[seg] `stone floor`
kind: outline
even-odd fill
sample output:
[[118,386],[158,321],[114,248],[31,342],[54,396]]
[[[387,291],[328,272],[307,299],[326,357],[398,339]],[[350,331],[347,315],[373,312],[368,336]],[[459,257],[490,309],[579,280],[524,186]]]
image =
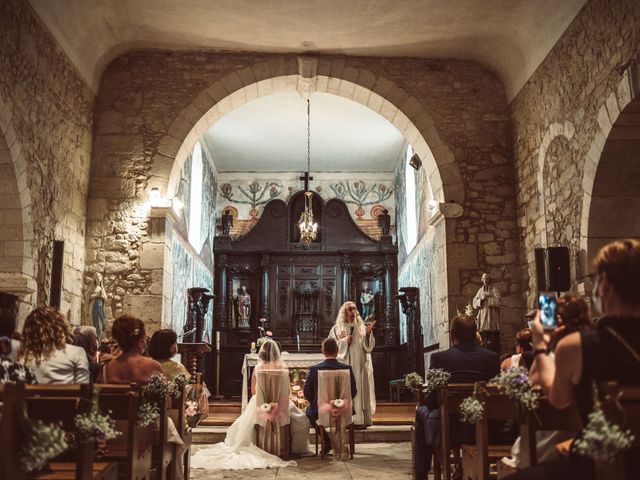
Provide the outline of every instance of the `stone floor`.
[[[329,480],[354,479],[383,479],[394,480],[411,479],[411,447],[409,443],[373,443],[371,444],[356,444],[356,453],[353,460],[339,461],[332,459],[322,460],[318,457],[312,456],[297,459],[298,466],[276,469],[224,471],[209,471],[198,469],[191,469],[191,476],[192,480],[216,479],[257,479],[261,480],[284,479],[304,480],[308,479]],[[205,446],[193,445],[194,451]]]

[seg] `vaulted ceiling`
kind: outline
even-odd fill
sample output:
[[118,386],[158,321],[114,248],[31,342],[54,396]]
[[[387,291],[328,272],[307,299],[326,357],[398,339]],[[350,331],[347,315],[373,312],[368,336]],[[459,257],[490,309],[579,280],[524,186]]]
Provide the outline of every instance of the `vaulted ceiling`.
[[474,60],[494,70],[503,81],[509,99],[513,98],[548,53],[587,0],[307,0],[303,1],[263,0],[29,0],[36,12],[87,82],[96,90],[103,70],[116,57],[130,50],[147,48],[266,52],[306,52],[372,56],[407,56]]

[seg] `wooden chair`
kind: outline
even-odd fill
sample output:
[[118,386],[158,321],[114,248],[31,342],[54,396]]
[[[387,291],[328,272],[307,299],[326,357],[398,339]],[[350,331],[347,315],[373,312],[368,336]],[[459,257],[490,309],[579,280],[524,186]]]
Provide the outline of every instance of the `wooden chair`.
[[143,428],[137,425],[137,420],[140,401],[140,396],[136,386],[116,384],[101,384],[98,401],[101,411],[110,413],[116,422],[116,428],[123,434],[117,438],[107,444],[108,451],[103,459],[118,462],[118,477],[134,480],[151,479],[151,465],[152,449],[150,444],[144,442],[142,434]]
[[611,463],[603,464],[596,462],[596,474],[597,480],[610,480],[630,478],[627,471],[629,467],[625,463],[625,459],[629,459],[631,455],[638,455],[640,447],[640,385],[624,386],[612,381],[601,385],[600,389],[603,409],[607,418],[619,424],[623,430],[630,430],[635,437],[632,447],[634,451],[621,454]]
[[[318,373],[318,397],[319,417],[316,423],[317,428],[314,428],[316,445],[316,456],[318,452],[318,440],[320,438],[321,450],[323,450],[324,437],[326,427],[329,427],[330,422],[329,417],[325,418],[320,414],[321,404],[323,398],[327,401],[338,398],[352,400],[351,391],[350,375],[349,370],[320,370]],[[349,442],[349,455],[352,460],[355,452],[355,441],[354,426],[352,422],[352,415],[350,411],[345,418],[347,424],[345,426],[348,434]],[[340,380],[341,390],[340,392],[329,391],[330,387],[332,390],[336,384],[335,379],[337,376]]]
[[187,399],[186,394],[186,388],[184,388],[179,396],[171,399],[171,406],[170,415],[185,446],[185,450],[183,456],[183,474],[185,480],[189,480],[190,458],[192,439],[192,429],[188,426],[185,413],[185,407]]
[[450,384],[445,388],[441,389],[438,393],[438,398],[440,411],[441,429],[440,460],[435,455],[434,468],[434,477],[439,480],[443,472],[445,480],[451,480],[452,476],[451,464],[457,464],[460,460],[460,453],[459,446],[452,446],[450,439],[450,415],[459,415],[461,402],[466,398],[472,395],[474,386],[473,384]]
[[143,442],[148,443],[152,445],[152,476],[158,480],[165,480],[172,477],[173,465],[176,451],[175,444],[168,442],[168,423],[171,411],[171,399],[168,394],[164,399],[160,401],[158,406],[160,410],[159,419],[154,425],[149,426],[144,429],[142,434]]
[[[289,371],[285,369],[269,370],[256,370],[256,418],[255,425],[256,443],[258,447],[282,458],[289,458],[291,454],[291,433],[289,409],[289,397],[290,393],[289,380]],[[265,403],[272,403],[277,404],[278,414],[274,420],[274,425],[280,430],[274,434],[280,438],[279,448],[266,437],[267,433],[265,427],[267,421],[258,409]]]
[[23,436],[23,432],[20,424],[24,413],[25,403],[24,384],[18,384],[8,383],[6,384],[0,384],[0,402],[2,402],[2,414],[0,417],[0,459],[0,480],[21,480],[25,478],[25,474],[22,470],[19,461],[19,454]]
[[539,402],[539,406],[534,413],[520,407],[519,412],[520,434],[521,440],[520,447],[521,451],[520,462],[520,468],[538,464],[536,432],[540,431],[573,431],[578,432],[582,427],[579,412],[576,405],[560,410],[557,409],[551,405],[546,397],[542,397]]
[[482,419],[476,423],[476,445],[462,445],[462,462],[464,479],[477,480],[487,480],[491,478],[496,478],[496,471],[490,471],[491,465],[495,465],[501,458],[510,454],[511,445],[493,444],[489,443],[489,423],[493,420],[517,420],[519,411],[516,401],[499,392],[495,385],[488,385],[484,382],[479,382],[476,386],[478,399],[484,403],[484,413]]

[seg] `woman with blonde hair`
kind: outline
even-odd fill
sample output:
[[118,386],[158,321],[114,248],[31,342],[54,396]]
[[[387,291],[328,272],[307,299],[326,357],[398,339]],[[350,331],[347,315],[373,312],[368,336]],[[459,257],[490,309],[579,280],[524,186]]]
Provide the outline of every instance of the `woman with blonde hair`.
[[372,425],[372,420],[376,407],[375,388],[374,384],[372,363],[370,354],[375,346],[375,339],[372,333],[376,321],[365,325],[358,311],[355,303],[347,300],[340,309],[336,321],[329,334],[329,338],[334,338],[338,344],[338,360],[351,366],[356,379],[357,394],[354,400],[355,415],[353,420],[355,425],[366,426]]
[[24,363],[34,374],[38,382],[43,384],[58,383],[76,384],[83,383],[89,383],[90,379],[88,360],[84,349],[67,343],[70,333],[65,319],[61,313],[51,307],[39,307],[32,311],[26,318],[17,355],[18,360]]

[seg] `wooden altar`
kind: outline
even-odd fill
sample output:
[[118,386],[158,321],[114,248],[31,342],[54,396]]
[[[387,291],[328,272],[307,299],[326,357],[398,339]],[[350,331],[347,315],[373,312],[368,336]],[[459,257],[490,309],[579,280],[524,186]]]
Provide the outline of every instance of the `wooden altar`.
[[[325,203],[319,195],[313,194],[313,210],[320,227],[318,238],[307,247],[300,243],[297,222],[303,207],[303,191],[293,194],[287,203],[277,198],[265,205],[262,215],[251,231],[237,239],[220,235],[216,237],[214,246],[216,308],[214,329],[220,332],[221,345],[220,364],[220,393],[226,397],[240,397],[242,390],[240,371],[251,342],[257,340],[259,321],[262,317],[283,350],[294,352],[319,353],[322,340],[327,336],[344,301],[354,300],[362,312],[359,295],[366,286],[374,295],[374,317],[378,320],[375,332],[377,346],[372,355],[378,396],[386,399],[388,380],[406,373],[406,346],[398,345],[398,309],[394,299],[397,292],[397,249],[387,234],[376,240],[360,230],[353,220],[345,203],[335,198]],[[239,320],[237,297],[243,285],[252,299],[248,329]]]

